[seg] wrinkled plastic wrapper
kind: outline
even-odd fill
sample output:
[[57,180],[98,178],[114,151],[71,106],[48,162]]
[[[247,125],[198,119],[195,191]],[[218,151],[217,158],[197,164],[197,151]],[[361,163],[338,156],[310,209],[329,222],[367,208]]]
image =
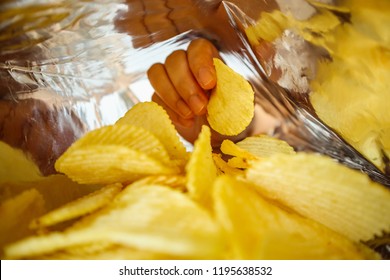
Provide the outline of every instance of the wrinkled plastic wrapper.
[[185,48],[191,40],[200,37],[206,38],[215,43],[226,63],[251,81],[256,93],[258,102],[277,124],[270,134],[285,140],[299,150],[308,150],[328,155],[353,168],[364,171],[373,179],[390,187],[390,177],[365,158],[317,117],[308,99],[309,81],[315,73],[316,61],[323,53],[292,33],[285,33],[281,40],[271,46],[279,60],[273,61],[273,65],[279,63],[280,79],[274,80],[269,68],[271,58],[259,55],[258,46],[251,44],[244,31],[256,22],[262,11],[279,10],[293,14],[298,18],[306,18],[315,13],[315,9],[303,1],[267,1],[263,0],[239,1],[154,0],[40,1],[20,0],[2,2],[0,16],[0,134],[1,140],[30,154],[45,175],[54,173],[54,162],[74,141],[88,131],[104,125],[112,124],[137,102],[150,100],[153,92],[147,80],[146,71],[152,64],[163,61],[172,51]]
[[[319,60],[332,58],[323,48],[313,45],[291,30],[285,29],[280,36],[271,43],[262,41],[251,42],[248,36],[248,28],[255,26],[259,19],[251,17],[234,4],[227,2],[224,5],[231,24],[239,35],[241,42],[245,46],[243,54],[256,79],[252,82],[256,89],[260,103],[267,112],[280,121],[280,126],[274,131],[274,135],[287,141],[298,150],[308,150],[327,155],[352,168],[364,171],[373,179],[385,185],[390,187],[390,177],[388,171],[388,157],[384,154],[379,155],[384,158],[387,166],[381,170],[374,164],[360,153],[318,117],[310,101],[311,88],[309,83],[316,78],[317,65]],[[282,12],[295,19],[304,21],[316,15],[317,9],[307,1],[298,1],[278,0],[279,8]],[[334,9],[334,13],[344,21],[349,22],[350,15],[346,11]],[[333,1],[324,0],[319,2],[332,5]]]

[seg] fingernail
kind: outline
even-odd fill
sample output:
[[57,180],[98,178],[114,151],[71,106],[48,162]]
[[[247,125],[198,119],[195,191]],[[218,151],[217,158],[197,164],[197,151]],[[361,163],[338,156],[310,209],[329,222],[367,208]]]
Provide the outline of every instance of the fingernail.
[[176,105],[177,107],[177,108],[182,116],[186,118],[190,117],[192,114],[192,113],[191,109],[187,106],[183,100],[178,100]]
[[214,80],[214,76],[211,70],[207,67],[201,67],[198,73],[199,77],[199,82],[200,82],[202,87],[205,88],[209,88],[212,83]]
[[195,114],[201,114],[204,110],[206,106],[206,101],[203,100],[199,95],[195,94],[191,96],[189,100],[189,104],[192,110]]

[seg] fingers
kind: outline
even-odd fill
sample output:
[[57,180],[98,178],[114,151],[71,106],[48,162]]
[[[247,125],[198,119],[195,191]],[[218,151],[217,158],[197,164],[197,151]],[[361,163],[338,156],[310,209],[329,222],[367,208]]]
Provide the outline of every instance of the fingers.
[[206,116],[196,116],[191,119],[182,119],[178,114],[168,107],[166,105],[157,94],[152,95],[152,100],[164,108],[168,114],[172,121],[178,133],[186,140],[193,144],[201,130],[201,125],[205,122],[201,120],[206,118]]
[[185,51],[181,50],[174,52],[168,56],[165,62],[165,68],[174,88],[175,88],[177,92],[190,108],[195,115],[202,115],[206,112],[206,108],[208,100],[207,96],[203,89],[199,85],[195,79],[188,64],[187,55]]
[[187,119],[182,117],[177,113],[169,107],[166,104],[157,94],[153,94],[152,99],[152,101],[156,102],[158,104],[163,107],[168,114],[170,118],[176,127],[177,126],[189,127],[193,126],[194,122],[194,118]]
[[183,118],[190,118],[194,116],[191,110],[185,102],[181,97],[172,84],[163,64],[154,64],[147,72],[148,77],[151,84],[155,90],[156,94],[160,97],[160,100],[164,102],[168,107],[179,114]]
[[213,64],[213,58],[219,58],[219,52],[212,43],[207,40],[203,39],[198,39],[191,42],[188,48],[187,53],[189,65],[190,69],[198,83],[202,88],[206,90],[214,88],[216,84],[216,75],[215,68]]
[[201,116],[205,114],[207,110],[208,98],[208,90],[216,86],[216,75],[213,60],[214,57],[219,57],[219,53],[212,43],[204,39],[198,39],[191,42],[187,51],[181,50],[176,51],[169,55],[163,65],[160,63],[155,64],[148,70],[147,74],[150,82],[155,91],[155,99],[166,108],[170,110],[170,114],[175,120],[175,122],[187,127],[195,116]]

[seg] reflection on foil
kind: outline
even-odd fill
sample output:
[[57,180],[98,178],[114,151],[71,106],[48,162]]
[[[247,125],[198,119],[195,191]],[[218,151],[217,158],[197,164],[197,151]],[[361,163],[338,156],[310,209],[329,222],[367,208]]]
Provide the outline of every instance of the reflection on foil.
[[[161,10],[154,12],[151,7],[162,8],[153,4],[161,1],[139,1],[70,1],[54,1],[8,1],[0,3],[0,96],[2,100],[0,116],[1,139],[11,145],[29,152],[39,164],[44,174],[54,173],[53,164],[55,159],[76,139],[89,130],[108,124],[112,124],[128,110],[132,105],[140,100],[150,99],[151,93],[138,87],[138,92],[133,92],[131,85],[145,79],[145,70],[157,61],[163,61],[164,57],[182,43],[176,38],[146,48],[146,44],[141,45],[149,35],[130,35],[138,32],[132,21],[143,22],[146,12],[158,16]],[[44,116],[48,111],[52,116],[61,115],[63,110],[71,112],[72,117],[59,118],[55,121],[49,121],[45,118],[35,118],[36,114]],[[69,141],[62,142],[48,131],[60,131]],[[59,149],[35,149],[30,146],[38,142],[49,147],[55,146]],[[34,128],[32,132],[23,130],[23,125]],[[35,133],[37,125],[43,126],[39,134]],[[122,26],[128,19],[130,26]],[[62,131],[62,127],[71,127],[65,131]],[[27,111],[24,104],[32,107]],[[16,118],[21,120],[18,128]],[[162,35],[165,31],[157,33]],[[168,35],[181,35],[177,33]],[[52,127],[45,130],[48,125]],[[45,160],[50,163],[44,164]]]
[[[273,62],[278,61],[278,57],[285,56],[285,61],[293,63],[298,57],[307,67],[298,67],[296,62],[288,68],[286,63],[278,75],[278,79],[274,79],[267,70],[264,57],[260,56],[256,46],[250,44],[245,34],[245,28],[253,24],[254,20],[245,13],[237,6],[229,2],[224,3],[230,21],[245,47],[246,52],[242,54],[250,63],[246,64],[252,68],[254,73],[257,73],[258,81],[252,81],[262,105],[272,115],[281,120],[280,126],[275,132],[275,136],[284,139],[297,149],[313,151],[327,155],[343,163],[352,168],[364,171],[373,179],[385,185],[390,187],[390,176],[379,169],[326,125],[318,119],[307,97],[308,92],[306,86],[298,86],[299,82],[314,77],[315,67],[309,62],[305,62],[305,59],[318,59],[323,53],[319,50],[303,47],[301,55],[297,57],[296,46],[302,46],[296,39],[292,40],[286,45],[286,40],[282,36],[282,43],[276,42],[276,47],[271,51],[276,51]],[[284,50],[291,47],[290,56],[283,54]],[[290,75],[288,84],[284,83],[283,77]],[[313,68],[310,73],[305,73],[311,64]]]

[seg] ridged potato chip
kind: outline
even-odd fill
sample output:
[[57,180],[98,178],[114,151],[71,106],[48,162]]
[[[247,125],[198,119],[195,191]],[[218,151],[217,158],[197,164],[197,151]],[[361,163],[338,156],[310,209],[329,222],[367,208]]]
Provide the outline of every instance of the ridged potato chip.
[[269,156],[275,154],[279,153],[290,154],[294,154],[295,152],[293,148],[286,142],[282,140],[266,135],[259,135],[255,136],[248,137],[235,144],[240,148],[250,153],[254,156],[260,158]]
[[136,181],[132,183],[132,186],[149,185],[156,185],[154,184],[166,186],[185,192],[187,191],[186,183],[186,179],[184,175],[154,175],[156,176],[151,175],[153,176],[148,176]]
[[221,150],[224,154],[234,156],[227,161],[228,165],[233,168],[245,169],[249,167],[252,161],[263,157],[267,157],[274,154],[280,153],[291,154],[295,153],[294,149],[284,141],[265,135],[259,135],[247,137],[243,140],[237,143],[234,143],[230,140],[224,140],[221,145]]
[[204,125],[197,139],[194,144],[194,149],[186,167],[187,188],[191,197],[206,207],[211,207],[210,193],[213,182],[217,175],[217,169],[215,165],[214,161],[212,157],[211,136],[210,128]]
[[57,232],[42,236],[31,237],[5,247],[5,254],[7,258],[29,258],[40,255],[50,254],[77,246],[82,246],[96,242],[107,242],[136,249],[187,258],[217,258],[221,253],[225,245],[221,235],[220,229],[209,213],[185,195],[170,188],[156,185],[147,185],[149,186],[127,187],[117,196],[109,206],[88,216],[64,232]]
[[152,102],[143,102],[135,105],[121,118],[115,124],[128,124],[143,128],[154,134],[162,143],[170,156],[171,160],[186,161],[188,157],[184,144],[181,142],[177,132],[168,115],[164,109],[156,103]]
[[5,201],[0,204],[0,258],[2,254],[1,249],[7,244],[18,240],[34,233],[29,228],[29,224],[33,219],[38,217],[45,213],[45,202],[41,194],[35,189],[31,189],[25,191],[18,195]]
[[88,147],[79,147],[76,149],[69,149],[56,161],[55,166],[56,170],[67,175],[71,179],[79,183],[86,184],[110,184],[120,182],[130,182],[148,175],[158,175],[175,174],[179,171],[178,168],[169,166],[141,152],[119,145],[95,145]]
[[114,184],[108,185],[100,189],[83,197],[81,197],[66,204],[32,221],[31,227],[34,228],[47,227],[89,214],[101,208],[106,205],[119,193],[122,188],[122,185],[118,183]]
[[220,60],[215,58],[214,62],[217,78],[217,83],[211,94],[207,108],[207,119],[211,127],[220,134],[230,136],[238,135],[246,129],[252,121],[254,114],[254,92],[250,84],[240,75],[227,66]]
[[255,185],[263,194],[284,204],[301,214],[327,226],[335,231],[356,241],[369,239],[383,231],[390,232],[390,191],[383,186],[370,180],[367,175],[355,170],[350,169],[327,157],[314,154],[297,153],[296,155],[290,155],[278,154],[254,163],[247,171],[246,176],[247,180]]
[[164,146],[156,136],[147,130],[141,127],[124,124],[119,125],[111,125],[102,127],[91,131],[86,134],[75,142],[68,150],[77,149],[83,147],[89,147],[95,145],[116,145],[130,148],[143,153],[160,161],[166,163],[170,162],[169,156]]
[[225,230],[231,251],[231,258],[236,259],[354,259],[377,258],[376,254],[362,245],[359,245],[315,222],[283,209],[261,197],[252,187],[245,183],[228,176],[220,176],[215,182],[213,197],[215,201],[215,216]]

